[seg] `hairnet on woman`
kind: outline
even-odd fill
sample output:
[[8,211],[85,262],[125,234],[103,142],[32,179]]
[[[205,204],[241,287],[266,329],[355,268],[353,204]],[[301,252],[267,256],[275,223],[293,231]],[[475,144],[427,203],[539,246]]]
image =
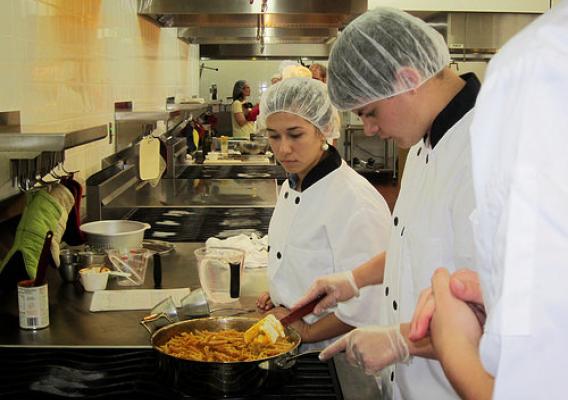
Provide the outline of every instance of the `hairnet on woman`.
[[[390,213],[385,201],[369,182],[344,163],[336,149],[326,143],[326,139],[337,135],[339,125],[336,111],[329,99],[325,84],[310,78],[289,78],[270,87],[261,99],[260,114],[273,153],[288,174],[288,179],[283,183],[269,227],[269,260],[268,264],[269,292],[261,294],[256,304],[261,312],[271,311],[279,318],[307,290],[314,278],[330,272],[349,274],[352,267],[369,258],[377,251],[385,248],[390,222]],[[323,343],[356,327],[374,321],[369,316],[368,307],[378,307],[379,287],[360,292],[360,298],[342,306],[327,315],[318,317],[311,315],[293,325],[301,335],[305,347],[321,347]],[[353,242],[355,235],[359,240]]]

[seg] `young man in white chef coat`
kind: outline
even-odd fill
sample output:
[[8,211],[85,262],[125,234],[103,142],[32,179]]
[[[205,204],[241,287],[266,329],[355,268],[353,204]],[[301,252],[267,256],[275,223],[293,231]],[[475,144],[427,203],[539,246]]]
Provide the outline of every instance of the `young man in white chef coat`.
[[383,283],[381,309],[369,311],[379,314],[380,325],[353,330],[322,352],[320,357],[326,359],[345,349],[348,360],[359,365],[369,374],[381,373],[381,384],[385,398],[453,400],[458,396],[446,378],[438,361],[424,357],[435,357],[430,342],[413,343],[407,338],[409,325],[419,293],[430,284],[430,277],[436,268],[443,265],[453,269],[472,265],[474,246],[469,216],[474,207],[470,159],[469,131],[473,108],[480,85],[473,73],[459,76],[449,69],[449,53],[442,36],[424,22],[404,12],[388,8],[379,8],[367,12],[349,24],[334,44],[328,66],[328,86],[332,102],[339,108],[357,113],[363,121],[366,134],[394,140],[400,148],[410,148],[401,189],[393,214],[390,240],[388,249],[354,270],[352,276],[347,272],[317,280],[300,305],[322,293],[328,294],[315,310],[319,311],[356,296],[359,288],[367,285]]
[[[566,290],[568,249],[568,158],[565,153],[568,142],[568,1],[563,1],[516,36],[500,50],[490,63],[484,86],[480,93],[471,129],[473,172],[477,211],[472,215],[477,251],[476,263],[483,296],[482,300],[472,272],[465,271],[450,277],[447,270],[438,270],[432,279],[435,310],[432,317],[432,304],[425,300],[418,304],[413,335],[417,339],[427,334],[427,325],[419,320],[431,318],[430,335],[445,371],[461,396],[467,399],[566,399],[566,372],[568,368],[568,295]],[[454,296],[467,301],[484,302],[487,318],[482,337],[475,323],[467,319],[468,307]]]

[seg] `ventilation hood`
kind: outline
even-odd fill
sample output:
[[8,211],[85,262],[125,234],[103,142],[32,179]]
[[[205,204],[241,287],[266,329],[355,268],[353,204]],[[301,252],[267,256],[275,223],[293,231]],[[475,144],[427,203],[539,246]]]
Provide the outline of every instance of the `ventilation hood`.
[[332,43],[340,30],[352,20],[367,10],[367,0],[171,0],[138,0],[138,13],[153,20],[162,27],[178,28],[178,37],[186,42],[200,45],[200,56],[217,59],[229,58],[264,58],[279,59],[295,57],[327,58]]

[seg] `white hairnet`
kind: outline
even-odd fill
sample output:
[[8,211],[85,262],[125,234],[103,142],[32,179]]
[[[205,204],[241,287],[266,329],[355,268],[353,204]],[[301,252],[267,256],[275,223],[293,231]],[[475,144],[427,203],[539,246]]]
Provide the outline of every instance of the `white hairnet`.
[[[449,52],[442,36],[425,22],[405,12],[391,8],[381,7],[369,11],[358,17],[345,28],[336,41],[332,49],[328,66],[328,86],[330,96],[335,106],[342,110],[351,110],[407,91],[419,86],[442,70],[449,62]],[[422,80],[417,84],[396,74],[404,67],[414,68],[420,75]]]
[[320,130],[323,135],[327,138],[334,139],[339,137],[340,120],[338,112],[332,104],[329,98],[326,85],[320,81],[309,78],[299,77],[294,77],[282,81],[272,86],[263,94],[260,104],[260,112],[257,122],[260,127],[266,127],[266,119],[272,114],[279,112],[285,112],[297,115],[311,123]]
[[301,77],[312,78],[312,72],[307,68],[301,65],[291,65],[286,67],[285,67],[282,72],[282,79],[288,79],[294,77]]

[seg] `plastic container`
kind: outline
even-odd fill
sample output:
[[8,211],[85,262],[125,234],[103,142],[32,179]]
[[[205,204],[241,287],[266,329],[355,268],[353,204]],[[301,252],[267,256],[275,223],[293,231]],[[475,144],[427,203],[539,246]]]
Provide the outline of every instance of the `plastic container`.
[[98,290],[102,290],[106,289],[110,272],[108,268],[103,268],[96,267],[92,268],[84,268],[79,271],[80,279],[83,286],[85,290],[89,292],[93,292]]
[[153,253],[149,250],[144,248],[132,248],[127,250],[119,249],[111,249],[107,251],[107,255],[114,268],[118,271],[130,274],[128,277],[117,277],[117,284],[121,286],[139,286],[144,283],[148,262]]
[[241,276],[243,273],[243,264],[245,253],[240,249],[224,247],[204,247],[197,249],[194,253],[197,260],[199,278],[201,286],[209,301],[216,303],[230,303],[239,300]]

